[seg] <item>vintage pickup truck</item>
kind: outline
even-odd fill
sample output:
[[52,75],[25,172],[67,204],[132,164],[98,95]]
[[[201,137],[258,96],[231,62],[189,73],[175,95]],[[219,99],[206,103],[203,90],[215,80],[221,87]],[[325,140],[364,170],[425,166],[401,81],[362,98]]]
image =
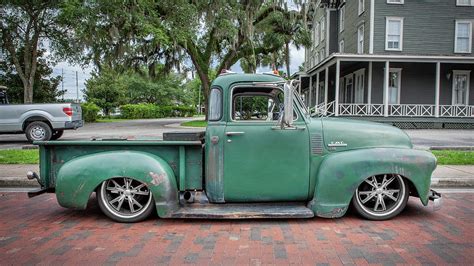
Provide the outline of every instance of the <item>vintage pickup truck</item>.
[[216,78],[211,87],[209,98],[208,123],[204,138],[197,134],[165,134],[163,141],[86,141],[36,142],[40,147],[40,175],[29,171],[28,177],[37,179],[43,188],[29,194],[34,196],[44,192],[55,192],[60,205],[68,208],[85,209],[94,191],[101,210],[110,218],[119,222],[135,222],[145,219],[155,208],[160,218],[308,218],[316,216],[330,218],[343,216],[351,204],[362,217],[374,220],[382,220],[394,217],[405,208],[409,196],[419,197],[424,206],[432,199],[437,207],[441,202],[441,195],[430,189],[431,175],[436,166],[436,158],[429,152],[413,149],[409,137],[401,130],[387,125],[351,120],[321,117],[313,118],[295,91],[295,82],[289,82],[277,76],[262,74],[225,74]]

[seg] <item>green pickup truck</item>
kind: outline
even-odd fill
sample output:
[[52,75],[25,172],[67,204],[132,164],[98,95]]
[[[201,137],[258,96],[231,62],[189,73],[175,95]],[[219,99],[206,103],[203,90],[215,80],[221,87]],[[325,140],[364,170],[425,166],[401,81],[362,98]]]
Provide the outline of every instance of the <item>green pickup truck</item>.
[[101,210],[110,218],[119,222],[135,222],[145,219],[155,210],[160,218],[203,218],[226,219],[261,218],[310,218],[316,216],[329,218],[342,217],[351,205],[362,217],[373,220],[387,220],[400,213],[406,205],[409,196],[419,197],[425,207],[431,199],[435,208],[441,205],[441,195],[430,189],[431,175],[436,166],[436,158],[429,152],[413,149],[409,137],[402,131],[392,126],[355,120],[321,117],[313,118],[295,90],[295,81],[287,81],[277,76],[264,74],[224,74],[215,79],[210,89],[207,127],[204,133],[167,133],[162,141],[121,140],[59,141],[36,142],[40,147],[40,174],[29,172],[27,177],[38,180],[42,189],[28,193],[31,197],[46,192],[54,192],[60,205],[68,208],[85,209],[94,191]]

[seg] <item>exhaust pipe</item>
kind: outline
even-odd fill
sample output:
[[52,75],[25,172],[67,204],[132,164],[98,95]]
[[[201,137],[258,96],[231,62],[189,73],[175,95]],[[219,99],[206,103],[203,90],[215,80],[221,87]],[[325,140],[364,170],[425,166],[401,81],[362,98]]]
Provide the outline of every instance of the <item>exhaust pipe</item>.
[[27,173],[27,177],[30,181],[31,180],[35,179],[39,181],[40,179],[37,173],[36,173],[32,171],[28,171]]

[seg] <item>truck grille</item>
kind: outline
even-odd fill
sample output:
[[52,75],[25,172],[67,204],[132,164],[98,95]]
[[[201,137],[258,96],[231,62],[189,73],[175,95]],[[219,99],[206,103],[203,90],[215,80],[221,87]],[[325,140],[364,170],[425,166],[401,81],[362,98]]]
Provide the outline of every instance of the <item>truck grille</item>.
[[322,135],[318,133],[314,133],[312,134],[311,135],[311,151],[313,155],[321,155],[323,151],[323,142]]

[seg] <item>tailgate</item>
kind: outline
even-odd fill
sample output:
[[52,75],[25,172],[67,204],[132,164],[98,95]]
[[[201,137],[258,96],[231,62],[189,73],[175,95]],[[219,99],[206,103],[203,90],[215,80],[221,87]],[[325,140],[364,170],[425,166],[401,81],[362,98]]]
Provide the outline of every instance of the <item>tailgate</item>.
[[76,103],[71,103],[71,107],[73,110],[72,121],[82,120],[82,110],[80,104]]

